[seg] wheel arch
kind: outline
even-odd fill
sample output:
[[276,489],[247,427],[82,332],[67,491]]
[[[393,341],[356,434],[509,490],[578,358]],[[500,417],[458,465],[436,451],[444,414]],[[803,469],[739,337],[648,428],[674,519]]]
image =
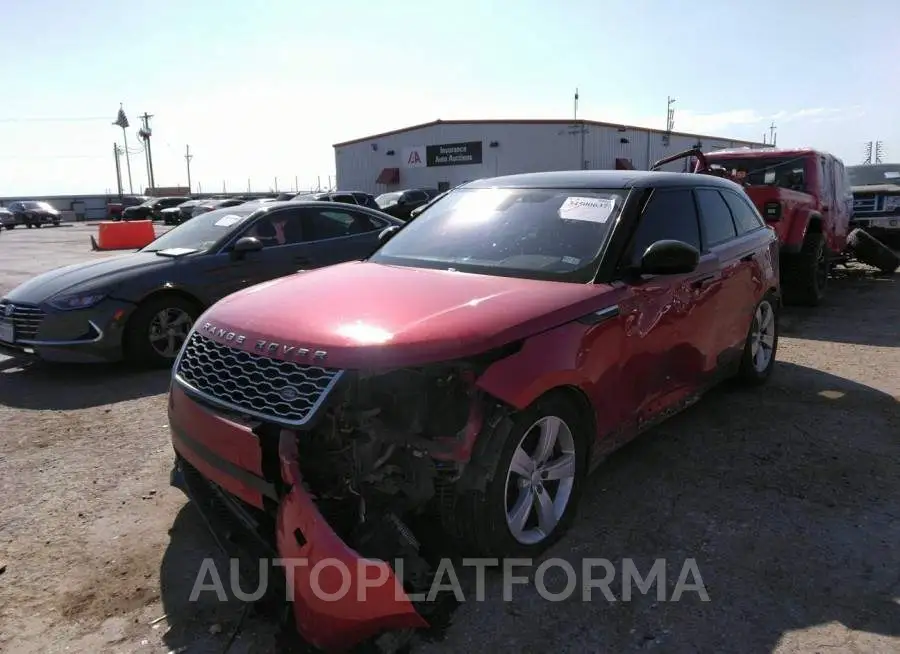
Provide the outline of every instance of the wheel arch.
[[135,310],[132,311],[123,325],[122,337],[123,347],[127,350],[130,330],[129,328],[136,312],[137,308],[142,306],[149,302],[161,297],[172,296],[178,297],[192,303],[196,306],[198,313],[198,318],[209,305],[196,295],[181,287],[169,286],[165,286],[153,290],[147,293],[139,300],[135,304]]

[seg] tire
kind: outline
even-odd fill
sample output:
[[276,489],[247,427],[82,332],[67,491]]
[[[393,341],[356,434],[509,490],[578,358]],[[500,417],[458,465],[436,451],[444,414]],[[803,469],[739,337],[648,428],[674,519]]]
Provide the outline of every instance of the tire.
[[26,223],[27,228],[30,229],[33,227],[32,223],[28,222],[30,223]]
[[785,257],[782,269],[782,284],[786,303],[791,305],[818,306],[824,300],[827,288],[829,267],[825,236],[821,233],[809,232],[805,236],[801,251],[797,254]]
[[[776,361],[779,331],[779,304],[778,299],[773,293],[769,293],[756,305],[748,333],[737,377],[740,383],[750,386],[757,386],[766,382],[772,374]],[[764,360],[760,357],[769,356]]]
[[[143,368],[171,368],[191,327],[201,312],[199,304],[179,295],[167,294],[154,297],[139,305],[128,321],[123,340],[124,357],[130,364]],[[160,335],[160,325],[157,321],[157,317],[164,312],[168,312],[170,321],[174,321],[179,313],[188,317],[189,323],[178,321],[177,332],[184,338],[164,339],[153,339],[152,335]],[[159,348],[169,345],[170,352],[161,352]],[[171,350],[173,343],[177,347]]]
[[[569,528],[575,516],[587,471],[590,436],[585,428],[586,422],[575,405],[563,393],[555,392],[538,399],[530,407],[508,419],[494,430],[483,432],[478,438],[503,438],[502,444],[498,442],[499,456],[492,457],[493,464],[487,461],[488,455],[476,446],[477,453],[470,464],[488,470],[488,480],[484,490],[466,490],[455,495],[450,510],[450,531],[455,537],[462,552],[477,556],[509,557],[513,556],[536,557],[559,540]],[[568,454],[572,475],[570,479],[549,484],[528,482],[516,483],[516,473],[512,470],[513,458],[521,443],[525,443],[525,450],[532,453],[542,425],[552,424],[561,425],[568,429],[559,433],[550,462],[559,461],[563,455]],[[526,517],[528,527],[536,522],[536,503],[540,496],[558,503],[555,526],[547,534],[531,531],[517,536],[509,524],[508,511],[516,505],[516,499],[530,498],[531,507]],[[507,421],[508,431],[500,428]]]
[[861,228],[857,228],[848,235],[848,245],[856,258],[861,262],[879,269],[883,274],[893,274],[900,265],[900,257],[883,243]]

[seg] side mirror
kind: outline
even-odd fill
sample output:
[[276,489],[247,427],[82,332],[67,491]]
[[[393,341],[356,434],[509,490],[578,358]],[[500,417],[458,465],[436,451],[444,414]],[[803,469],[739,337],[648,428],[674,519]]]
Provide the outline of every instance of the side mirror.
[[391,226],[384,229],[379,233],[378,238],[379,244],[384,244],[394,236],[396,232],[400,229],[399,226]]
[[234,245],[231,251],[234,258],[242,258],[246,253],[258,251],[263,249],[263,244],[257,237],[241,237]]
[[661,240],[650,245],[642,255],[640,272],[644,274],[659,275],[669,275],[686,274],[694,271],[699,264],[700,254],[698,250],[687,243],[675,240]]

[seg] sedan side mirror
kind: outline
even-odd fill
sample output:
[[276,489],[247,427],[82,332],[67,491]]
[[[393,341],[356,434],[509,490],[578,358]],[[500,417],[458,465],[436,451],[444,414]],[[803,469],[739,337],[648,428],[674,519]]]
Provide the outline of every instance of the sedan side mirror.
[[675,240],[660,240],[650,245],[642,255],[640,272],[644,274],[659,275],[669,275],[686,274],[694,271],[699,264],[700,254],[696,248],[684,242]]
[[384,244],[394,236],[396,232],[400,229],[399,226],[393,225],[395,226],[390,226],[384,229],[379,233],[378,238],[379,244]]
[[263,244],[261,240],[255,237],[242,237],[236,241],[232,249],[232,254],[234,258],[241,258],[250,252],[259,251],[263,249]]

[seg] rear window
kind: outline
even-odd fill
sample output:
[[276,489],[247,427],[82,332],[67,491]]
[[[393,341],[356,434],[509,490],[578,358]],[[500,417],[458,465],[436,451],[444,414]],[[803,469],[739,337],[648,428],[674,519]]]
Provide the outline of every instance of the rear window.
[[745,184],[756,186],[775,186],[801,191],[805,190],[805,157],[782,157],[760,158],[752,157],[718,158],[710,157],[709,164],[712,169],[724,171]]

